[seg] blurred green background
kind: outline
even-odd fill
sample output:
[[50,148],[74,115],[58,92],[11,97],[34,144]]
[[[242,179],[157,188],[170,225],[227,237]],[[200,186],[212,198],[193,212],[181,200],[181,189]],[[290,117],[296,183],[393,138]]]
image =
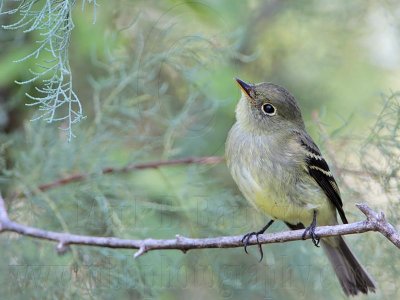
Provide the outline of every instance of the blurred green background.
[[[98,1],[94,20],[93,6],[87,3],[83,11],[79,0],[71,15],[74,23],[69,51],[74,89],[82,103],[86,118],[72,128],[76,137],[68,143],[65,132],[56,128],[61,124],[30,120],[37,114],[37,107],[24,106],[30,102],[25,93],[35,94],[34,84],[18,85],[13,81],[30,79],[28,68],[35,68],[35,59],[13,63],[33,50],[40,35],[36,32],[25,34],[20,30],[0,30],[0,90],[1,168],[0,187],[13,220],[44,229],[90,235],[138,239],[151,238],[173,238],[177,234],[190,237],[206,237],[243,234],[261,228],[268,219],[249,206],[234,184],[224,164],[174,166],[115,175],[100,175],[103,167],[121,167],[127,164],[195,156],[223,155],[226,136],[234,120],[234,110],[240,93],[233,76],[251,82],[269,81],[287,87],[299,101],[308,130],[322,150],[338,179],[349,221],[364,219],[353,204],[367,201],[373,208],[384,211],[393,223],[398,223],[399,207],[398,158],[400,140],[398,130],[400,112],[396,93],[400,82],[400,4],[396,1],[171,1]],[[259,264],[256,246],[247,256],[242,249],[193,250],[185,254],[177,251],[153,251],[133,260],[134,251],[73,246],[66,255],[58,255],[53,243],[10,234],[0,234],[0,291],[3,299],[323,299],[342,299],[344,295],[322,250],[302,241],[264,246],[265,259]],[[400,254],[392,244],[378,234],[368,233],[345,238],[376,281],[378,288],[377,294],[359,299],[399,299]],[[37,186],[77,172],[95,174],[87,180],[40,192]],[[0,15],[1,26],[18,21],[17,15]],[[276,223],[270,231],[287,230],[283,223]]]

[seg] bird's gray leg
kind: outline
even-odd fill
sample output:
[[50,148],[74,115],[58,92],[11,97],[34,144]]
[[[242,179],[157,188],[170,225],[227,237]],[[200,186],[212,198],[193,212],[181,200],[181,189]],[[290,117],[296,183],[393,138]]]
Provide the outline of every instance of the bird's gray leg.
[[315,209],[313,212],[313,219],[311,223],[308,227],[306,227],[304,232],[302,236],[303,240],[306,238],[307,233],[309,233],[311,238],[313,242],[316,247],[319,247],[320,237],[315,233],[315,229],[317,226],[317,219],[316,221],[317,216],[317,212]]
[[259,245],[260,256],[261,256],[259,261],[261,262],[263,258],[263,252],[261,244],[260,244],[258,239],[258,235],[262,234],[271,226],[274,221],[272,218],[261,230],[260,230],[256,232],[253,232],[245,234],[242,239],[242,243],[244,244],[244,250],[248,255],[247,248],[249,241],[249,239],[254,235],[256,236],[258,247]]

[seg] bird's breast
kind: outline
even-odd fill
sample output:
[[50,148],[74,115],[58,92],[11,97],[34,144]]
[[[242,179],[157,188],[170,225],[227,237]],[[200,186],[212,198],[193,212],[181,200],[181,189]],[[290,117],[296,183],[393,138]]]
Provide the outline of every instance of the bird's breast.
[[239,133],[237,128],[233,127],[228,138],[226,146],[226,152],[227,162],[233,178],[237,184],[240,190],[248,201],[260,211],[274,218],[289,222],[294,224],[311,221],[313,208],[318,204],[319,199],[310,199],[310,197],[321,198],[319,188],[315,185],[311,185],[298,179],[304,177],[304,170],[302,164],[302,158],[296,152],[292,140],[280,141],[273,137],[263,136],[251,136]]

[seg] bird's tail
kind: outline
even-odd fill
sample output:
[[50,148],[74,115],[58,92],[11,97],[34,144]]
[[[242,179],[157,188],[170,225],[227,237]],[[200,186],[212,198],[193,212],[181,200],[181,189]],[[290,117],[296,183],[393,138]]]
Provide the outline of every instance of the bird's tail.
[[338,236],[333,238],[323,239],[321,241],[323,247],[331,263],[341,285],[345,294],[353,296],[358,294],[360,292],[366,294],[369,292],[375,292],[375,285],[372,278],[370,276],[358,261],[347,245],[342,237]]

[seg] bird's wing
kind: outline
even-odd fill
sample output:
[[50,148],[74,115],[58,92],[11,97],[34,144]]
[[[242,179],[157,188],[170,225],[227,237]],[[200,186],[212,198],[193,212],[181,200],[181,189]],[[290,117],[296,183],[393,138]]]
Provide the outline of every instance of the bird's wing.
[[346,225],[348,222],[343,209],[343,204],[341,198],[339,189],[337,184],[324,158],[323,158],[319,149],[313,141],[309,135],[303,133],[299,135],[300,141],[302,148],[305,152],[306,156],[306,168],[308,172],[314,179],[322,189],[328,198],[334,205],[338,211],[342,221]]

